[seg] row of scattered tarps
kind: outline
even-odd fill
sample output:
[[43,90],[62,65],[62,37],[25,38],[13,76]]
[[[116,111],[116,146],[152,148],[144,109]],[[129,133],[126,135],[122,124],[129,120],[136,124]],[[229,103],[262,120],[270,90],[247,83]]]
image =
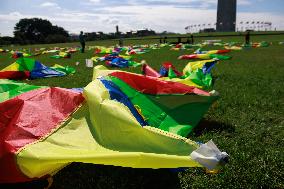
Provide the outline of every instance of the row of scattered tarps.
[[[117,70],[108,70],[102,66],[94,67],[93,81],[81,91],[77,89],[66,89],[57,87],[33,86],[8,80],[0,80],[0,168],[0,182],[22,182],[45,177],[53,175],[61,169],[72,162],[79,162],[139,168],[205,167],[211,170],[216,168],[227,161],[227,153],[219,151],[212,141],[201,145],[187,138],[209,108],[218,99],[218,93],[212,89],[212,83],[211,70],[220,59],[209,55],[223,53],[229,51],[205,51],[200,49],[193,54],[196,55],[205,54],[210,59],[201,61],[189,62],[182,71],[177,70],[172,63],[167,62],[162,65],[158,72],[145,63],[141,63],[143,75]],[[37,78],[40,74],[49,77],[55,71],[73,73],[72,69],[64,68],[60,71],[54,67],[49,68],[36,61],[22,57],[13,64],[2,70],[2,74],[10,71],[24,74],[28,71],[28,78]],[[130,50],[121,48],[116,54],[110,52],[100,58],[104,61],[110,61],[123,58],[132,61],[130,55],[120,54],[127,52],[145,52],[141,46]],[[100,54],[103,50],[99,52],[94,48],[95,54]]]
[[11,79],[15,80],[28,79],[35,79],[53,77],[63,76],[75,73],[75,69],[71,67],[67,66],[66,67],[56,64],[54,66],[50,67],[44,65],[38,61],[28,58],[22,58],[24,57],[17,59],[15,62],[1,70],[0,71],[0,79]]

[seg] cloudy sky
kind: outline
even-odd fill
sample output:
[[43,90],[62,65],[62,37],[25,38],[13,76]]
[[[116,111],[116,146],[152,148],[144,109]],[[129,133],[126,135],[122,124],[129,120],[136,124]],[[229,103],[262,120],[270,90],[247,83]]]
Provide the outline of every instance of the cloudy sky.
[[[115,25],[119,25],[121,31],[135,30],[145,28],[149,28],[159,32],[164,31],[169,31],[182,33],[186,32],[184,28],[189,25],[206,23],[207,24],[216,22],[216,16],[217,0],[0,0],[0,35],[3,36],[7,35],[12,37],[15,24],[22,18],[27,18],[38,17],[50,20],[55,25],[61,26],[71,33],[78,33],[82,30],[86,32],[98,31],[102,31],[106,33],[115,31]],[[273,23],[273,28],[275,27],[279,30],[284,30],[284,0],[238,0],[237,15],[237,23],[244,21],[265,21]]]

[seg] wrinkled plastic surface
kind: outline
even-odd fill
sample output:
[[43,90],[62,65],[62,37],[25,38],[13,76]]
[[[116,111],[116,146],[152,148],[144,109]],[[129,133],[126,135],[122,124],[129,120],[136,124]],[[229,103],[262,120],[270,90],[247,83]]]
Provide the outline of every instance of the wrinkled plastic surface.
[[161,77],[161,75],[155,70],[148,65],[147,64],[143,64],[142,69],[143,76],[144,75],[154,77]]
[[9,99],[17,96],[23,93],[33,90],[41,88],[45,88],[44,87],[29,85],[25,83],[16,82],[11,80],[1,79],[0,80],[0,103]]
[[88,85],[84,90],[84,95],[86,98],[87,103],[73,114],[71,119],[66,122],[54,133],[42,141],[28,146],[17,155],[17,162],[22,172],[31,177],[40,177],[48,174],[52,174],[71,162],[80,162],[120,166],[138,168],[163,168],[192,167],[201,166],[191,159],[188,155],[198,147],[196,143],[180,136],[170,133],[148,126],[142,127],[126,106],[122,103],[112,98],[110,92],[100,80],[95,80]]
[[17,181],[25,180],[25,177],[22,177],[15,165],[15,160],[14,156],[19,150],[27,145],[37,141],[41,138],[44,137],[60,126],[62,121],[64,121],[84,100],[82,94],[69,90],[58,88],[42,88],[34,90],[19,95],[14,98],[0,103],[0,147],[0,165],[1,169],[0,174],[0,182],[8,181],[14,177]]
[[[83,94],[87,102],[78,109],[74,111],[84,100],[80,93],[71,90],[56,88],[48,88],[33,90],[6,101],[0,104],[1,133],[1,141],[0,165],[4,168],[0,175],[0,181],[18,182],[53,174],[71,162],[79,162],[110,165],[139,168],[162,168],[195,167],[202,166],[188,156],[199,146],[194,142],[176,134],[184,126],[182,122],[187,113],[192,121],[196,115],[200,117],[216,97],[212,97],[210,93],[178,83],[164,81],[159,79],[126,72],[105,70],[99,66],[94,73],[98,77],[85,88]],[[194,104],[189,110],[185,104]],[[9,164],[4,164],[9,157]],[[152,110],[156,114],[150,115]]]
[[29,58],[19,58],[16,62],[8,66],[0,71],[0,79],[18,79],[16,80],[23,79],[35,79],[40,78],[53,77],[62,76],[75,73],[75,69],[67,66],[68,67],[64,67],[62,66],[57,64],[52,67],[49,67],[44,65],[39,62]]
[[[178,94],[178,93],[173,94],[169,93],[160,95],[156,94],[155,96],[147,94],[145,91],[138,91],[129,86],[122,78],[122,80],[115,77],[109,77],[109,81],[110,80],[123,92],[139,111],[139,112],[147,123],[152,126],[173,133],[177,134],[184,137],[188,135],[197,124],[203,116],[210,106],[218,97],[216,96],[210,96],[198,95],[193,92],[183,93]],[[140,123],[142,121],[136,120]],[[138,81],[136,84],[139,85]]]

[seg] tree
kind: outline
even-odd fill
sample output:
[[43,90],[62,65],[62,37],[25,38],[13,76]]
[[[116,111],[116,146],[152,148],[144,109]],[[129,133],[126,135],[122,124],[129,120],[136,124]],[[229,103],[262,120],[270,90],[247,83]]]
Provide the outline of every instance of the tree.
[[61,27],[55,26],[53,26],[51,22],[47,20],[39,18],[33,18],[27,19],[29,18],[24,18],[19,21],[15,26],[14,30],[14,34],[16,41],[22,44],[31,43],[44,43],[49,42],[46,40],[48,36],[53,35],[60,35],[66,38],[70,36],[69,35],[68,32]]

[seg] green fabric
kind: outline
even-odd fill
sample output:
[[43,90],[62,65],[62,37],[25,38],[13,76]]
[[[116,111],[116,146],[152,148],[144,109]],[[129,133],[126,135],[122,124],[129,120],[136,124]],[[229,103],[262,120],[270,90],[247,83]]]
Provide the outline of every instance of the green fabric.
[[269,45],[269,43],[265,41],[264,41],[260,43],[260,46],[263,47],[268,47]]
[[153,95],[143,94],[137,91],[131,87],[121,80],[115,77],[108,77],[113,82],[127,95],[130,100],[142,115],[147,123],[151,126],[183,136],[187,136],[198,123],[210,106],[217,98],[216,96],[207,97],[209,96],[187,95]]
[[60,72],[62,72],[66,74],[66,75],[73,74],[76,72],[75,68],[67,66],[66,67],[59,65],[55,65],[52,67],[50,67]]
[[128,66],[131,67],[137,67],[143,65],[141,63],[133,61],[128,61]]
[[211,59],[216,58],[220,60],[227,60],[232,58],[230,56],[226,56],[217,54],[211,54],[209,55]]
[[32,71],[34,67],[35,63],[35,60],[34,59],[26,58],[20,58],[16,61],[19,65],[19,71]]
[[49,57],[52,58],[58,59],[63,58],[61,56],[57,55],[53,55]]
[[211,74],[204,74],[202,70],[201,69],[197,69],[197,70],[191,72],[187,72],[186,74],[186,78],[190,79],[191,81],[200,86],[204,86],[204,89],[207,89],[211,87],[212,85],[212,78]]
[[21,83],[10,80],[2,79],[0,79],[0,102],[2,102],[8,100],[21,94],[29,91],[37,89],[44,88],[44,87],[29,85],[25,83]]
[[168,76],[170,79],[175,78],[177,78],[177,76],[173,70],[172,67],[169,67]]

